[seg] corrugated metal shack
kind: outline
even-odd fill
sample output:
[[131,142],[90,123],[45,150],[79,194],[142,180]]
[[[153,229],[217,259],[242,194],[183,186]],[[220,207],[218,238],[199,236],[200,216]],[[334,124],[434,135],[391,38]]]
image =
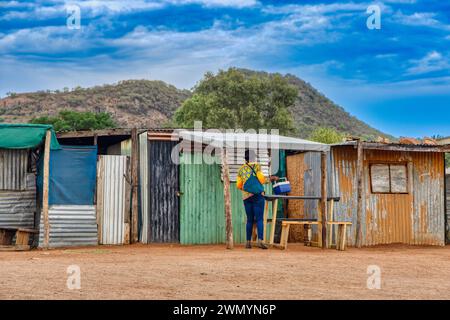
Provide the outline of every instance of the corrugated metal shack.
[[[97,148],[94,146],[61,146],[61,150],[54,150],[50,152],[49,197],[49,223],[50,227],[49,242],[49,247],[61,247],[87,245],[95,245],[98,243],[97,238],[97,225],[94,201],[96,173],[96,160]],[[44,226],[43,215],[41,215],[39,238],[39,246],[44,247]],[[42,171],[43,164],[41,160],[38,181],[39,188],[42,189],[42,180],[43,178]]]
[[444,153],[449,150],[448,146],[390,144],[350,141],[339,145],[332,146],[333,193],[341,197],[340,201],[336,203],[334,212],[338,220],[351,220],[353,223],[347,234],[348,244],[367,246],[382,244],[400,243],[414,245],[445,245],[446,229]]
[[[180,240],[182,244],[202,244],[225,243],[224,191],[222,177],[220,148],[226,146],[227,152],[227,163],[229,167],[232,214],[233,240],[236,244],[245,242],[245,224],[246,218],[241,191],[236,188],[236,173],[244,161],[244,149],[249,148],[257,149],[258,159],[266,176],[281,170],[285,164],[280,164],[279,154],[283,154],[279,150],[290,150],[298,152],[315,151],[325,152],[330,148],[325,145],[295,138],[273,135],[242,133],[198,132],[181,130],[177,133],[183,141],[182,146],[180,164]],[[266,185],[266,194],[271,194],[271,185]],[[206,146],[214,147],[218,150],[206,150]],[[197,148],[191,144],[186,144],[186,142],[197,144]],[[270,208],[268,218],[271,218],[272,213]]]
[[[0,124],[0,227],[7,228],[19,228],[28,232],[32,230],[37,230],[39,223],[39,216],[37,213],[42,206],[42,202],[38,201],[41,194],[37,187],[38,160],[51,150],[59,149],[59,145],[54,134],[52,127],[48,125],[28,124]],[[29,244],[36,243],[36,237],[31,236]],[[48,137],[47,149],[44,150],[44,143]],[[15,246],[14,242],[5,246]],[[21,244],[15,248],[25,245],[28,248],[27,244]]]
[[114,128],[116,129],[93,130],[66,132],[57,132],[58,140],[67,145],[90,145],[98,147],[97,193],[95,198],[97,221],[99,233],[99,244],[124,244],[137,242],[144,236],[139,231],[142,221],[141,217],[142,203],[148,198],[142,196],[143,185],[142,166],[143,160],[139,161],[139,157],[144,158],[147,150],[142,150],[138,144],[142,144],[142,137],[147,137],[146,129]]

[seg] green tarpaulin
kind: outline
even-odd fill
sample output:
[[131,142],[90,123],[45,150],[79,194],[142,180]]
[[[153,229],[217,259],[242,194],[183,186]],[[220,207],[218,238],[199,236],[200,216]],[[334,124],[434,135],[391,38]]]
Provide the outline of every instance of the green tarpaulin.
[[34,148],[40,145],[45,139],[46,131],[51,129],[51,144],[50,146],[52,150],[57,150],[61,148],[58,142],[54,131],[52,125],[34,124],[0,124],[0,148],[9,149],[23,149]]

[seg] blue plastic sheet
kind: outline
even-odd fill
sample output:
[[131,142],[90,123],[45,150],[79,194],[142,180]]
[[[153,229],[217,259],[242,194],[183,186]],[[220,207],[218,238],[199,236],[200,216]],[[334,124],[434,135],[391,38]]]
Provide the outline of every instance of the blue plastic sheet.
[[[61,150],[52,150],[50,154],[49,200],[49,205],[93,205],[96,182],[97,146],[61,146]],[[39,186],[42,190],[43,157],[41,157],[38,181]]]

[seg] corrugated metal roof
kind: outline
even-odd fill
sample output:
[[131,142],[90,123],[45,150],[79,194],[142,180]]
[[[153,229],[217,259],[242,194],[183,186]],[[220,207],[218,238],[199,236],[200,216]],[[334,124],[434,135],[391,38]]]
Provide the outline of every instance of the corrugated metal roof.
[[[429,152],[450,152],[450,145],[446,144],[444,145],[414,144],[389,143],[383,143],[371,141],[363,141],[363,148],[368,149],[387,150],[394,151],[406,151]],[[356,146],[358,141],[352,140],[349,141],[346,141],[341,143],[333,144],[332,143],[331,147],[347,146]]]
[[[62,247],[75,246],[98,245],[96,216],[95,211],[95,206],[85,205],[52,205],[49,209],[50,238],[49,243],[49,247]],[[44,234],[43,219],[42,213],[41,216],[39,238],[39,247],[42,247]]]
[[297,138],[289,137],[273,134],[242,133],[228,132],[220,132],[204,131],[206,132],[197,131],[179,130],[178,133],[181,138],[199,143],[211,145],[220,148],[227,146],[227,148],[262,148],[307,151],[329,151],[329,145],[319,143]]
[[0,190],[25,190],[26,186],[26,177],[28,165],[28,149],[0,149]]
[[0,226],[7,227],[11,227],[34,228],[34,220],[36,209],[36,199],[35,176],[32,172],[31,174],[27,174],[27,179],[26,190],[22,191],[0,191]]

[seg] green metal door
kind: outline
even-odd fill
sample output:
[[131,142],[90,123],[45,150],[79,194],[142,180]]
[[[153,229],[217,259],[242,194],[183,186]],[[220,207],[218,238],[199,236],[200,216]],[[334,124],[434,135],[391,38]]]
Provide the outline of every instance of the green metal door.
[[[195,154],[182,154],[180,161],[180,242],[183,244],[210,244],[225,243],[225,227],[224,204],[223,184],[221,180],[221,172],[220,161],[215,161],[214,164],[206,164],[203,160],[205,156],[196,152]],[[245,211],[240,190],[238,190],[235,183],[231,183],[230,187],[232,204],[233,239],[235,243],[241,243],[245,242],[246,236],[245,226],[246,220]],[[267,194],[271,194],[271,188],[268,184],[265,189]]]

